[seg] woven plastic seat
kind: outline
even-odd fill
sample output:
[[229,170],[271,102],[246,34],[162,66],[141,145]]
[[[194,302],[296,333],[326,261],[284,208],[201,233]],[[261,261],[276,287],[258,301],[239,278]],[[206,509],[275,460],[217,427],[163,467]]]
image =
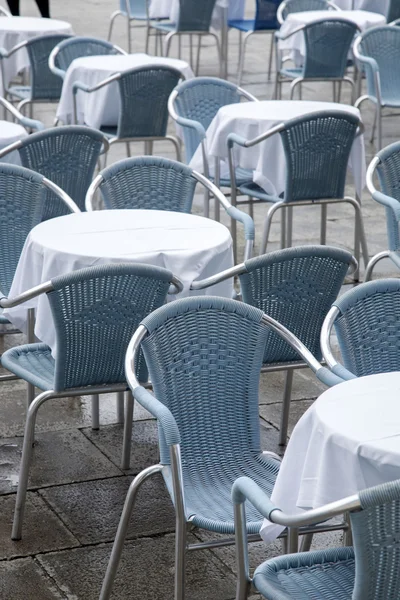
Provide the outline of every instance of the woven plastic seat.
[[[176,301],[157,310],[143,320],[131,342],[126,359],[126,374],[135,399],[158,419],[159,431],[160,464],[148,468],[136,477],[129,490],[100,599],[105,600],[109,598],[137,492],[146,478],[157,472],[162,473],[177,513],[175,581],[176,585],[175,598],[184,598],[185,554],[187,549],[196,549],[195,544],[188,548],[187,529],[189,523],[217,533],[233,533],[230,489],[235,475],[251,472],[265,489],[272,488],[279,466],[279,457],[261,451],[258,395],[260,371],[271,326],[293,343],[320,379],[324,381],[328,372],[288,331],[257,308],[232,300],[207,296],[200,296]],[[135,374],[139,347],[143,351],[153,386],[154,396],[140,386]],[[252,510],[246,523],[246,533],[256,533],[261,525],[258,510]],[[130,457],[131,436],[125,428],[124,455]],[[341,380],[330,375],[328,381],[337,383]]]
[[354,55],[360,67],[365,74],[368,92],[357,99],[355,106],[360,107],[363,102],[367,100],[373,103],[375,110],[375,118],[370,141],[374,141],[376,125],[378,129],[378,150],[382,149],[382,110],[387,107],[392,108],[400,107],[400,102],[398,91],[400,84],[400,67],[398,61],[398,57],[400,50],[400,27],[387,26],[375,27],[365,32],[358,37],[354,45]]
[[63,80],[67,70],[74,59],[87,56],[111,55],[126,54],[125,51],[107,41],[97,38],[82,36],[74,36],[56,45],[49,56],[49,67],[52,73]]
[[[51,128],[31,135],[5,148],[0,151],[0,159],[12,151],[18,150],[22,165],[43,175],[64,190],[74,201],[81,211],[85,210],[85,196],[93,177],[94,171],[102,149],[108,147],[107,141],[99,131],[87,127],[73,126]],[[49,189],[46,194],[44,211],[42,221],[69,213],[68,207]]]
[[29,57],[30,71],[30,86],[12,85],[5,89],[5,95],[20,101],[17,107],[21,111],[25,105],[29,105],[30,109],[30,115],[32,118],[32,107],[34,103],[41,102],[51,103],[58,102],[61,94],[62,82],[50,70],[48,64],[50,54],[56,45],[71,37],[66,35],[46,35],[32,38],[21,43],[16,46],[9,51],[2,50],[0,53],[0,63],[2,71],[3,81],[5,81],[3,61],[6,60],[16,52],[26,51]]
[[[324,357],[331,370],[339,376],[345,379],[386,372],[400,371],[399,339],[398,324],[400,317],[400,279],[382,279],[362,284],[346,293],[335,301],[325,320],[321,336],[321,341]],[[330,348],[329,339],[333,325],[336,332],[343,363],[339,364],[333,356]]]
[[[298,84],[301,96],[301,83],[308,80],[315,81],[347,82],[354,91],[354,83],[352,79],[346,76],[346,70],[348,66],[348,56],[356,34],[360,31],[356,24],[349,20],[334,18],[335,12],[331,18],[318,20],[308,23],[301,28],[304,37],[305,53],[303,64],[300,68],[285,68],[280,55],[280,64],[276,74],[274,97],[280,99],[282,86],[285,81],[291,81],[290,92],[290,99],[293,98],[295,88]],[[298,35],[299,28],[285,36],[277,33],[277,38],[284,40],[294,35]],[[334,101],[340,102],[340,85],[338,94],[336,94],[336,85],[334,85]]]
[[[254,481],[246,477],[236,480],[232,490],[232,497],[235,507],[238,577],[236,600],[247,600],[251,580],[256,591],[269,600],[397,600],[400,596],[400,579],[398,566],[400,557],[400,480],[395,481],[364,490],[355,495],[322,507],[317,510],[309,510],[297,516],[287,515],[274,505]],[[280,525],[290,524],[293,528],[316,522],[318,518],[330,518],[348,510],[350,516],[354,546],[288,555],[268,560],[256,569],[252,581],[249,576],[247,546],[247,541],[244,535],[246,510],[244,504],[247,499],[246,504],[256,505],[266,518]],[[297,552],[297,537],[293,531],[292,540],[293,551]]]
[[42,390],[50,390],[54,388],[55,361],[51,355],[51,350],[46,344],[38,343],[13,348],[7,351],[2,358],[2,366],[8,369],[17,375],[17,376]]

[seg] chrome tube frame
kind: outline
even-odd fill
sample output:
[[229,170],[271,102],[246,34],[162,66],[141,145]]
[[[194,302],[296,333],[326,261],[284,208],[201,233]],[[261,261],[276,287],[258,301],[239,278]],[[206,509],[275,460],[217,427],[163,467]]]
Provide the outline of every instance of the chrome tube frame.
[[380,163],[381,161],[379,157],[375,156],[370,163],[367,169],[366,176],[366,182],[367,188],[371,195],[372,195],[377,191],[373,182],[373,178],[375,171],[377,167]]
[[13,298],[8,298],[4,297],[0,298],[0,306],[5,309],[14,307],[18,305],[22,304],[44,293],[49,292],[53,290],[53,286],[51,281],[47,281],[37,286],[33,287],[17,296]]
[[71,211],[73,213],[81,213],[80,209],[68,194],[57,185],[47,178],[43,177],[43,185],[49,189],[58,196]]
[[240,264],[225,270],[221,272],[211,276],[203,280],[195,281],[191,282],[190,290],[201,290],[212,286],[222,282],[239,275],[246,273],[246,268],[244,263]]
[[325,318],[321,329],[320,340],[320,344],[323,357],[329,369],[332,370],[338,363],[338,362],[333,355],[330,345],[330,337],[333,326],[336,319],[340,313],[340,310],[336,306],[332,306]]
[[93,199],[95,194],[97,190],[100,186],[103,180],[101,173],[99,173],[90,185],[87,191],[85,199],[85,208],[87,212],[91,212],[95,210],[93,206]]
[[87,88],[83,89],[81,82],[77,81],[73,83],[72,90],[73,97],[74,123],[78,125],[77,114],[77,95],[78,91],[84,92],[86,93],[90,93],[94,92],[111,83],[118,80],[121,76],[120,71],[108,77],[97,84],[91,88]]

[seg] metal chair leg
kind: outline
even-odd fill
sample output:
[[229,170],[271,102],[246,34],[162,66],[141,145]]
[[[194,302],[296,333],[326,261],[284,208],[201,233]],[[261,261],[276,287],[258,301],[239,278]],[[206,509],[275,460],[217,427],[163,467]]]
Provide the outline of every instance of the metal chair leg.
[[130,468],[130,462],[132,439],[133,420],[134,406],[134,398],[131,392],[127,391],[125,397],[125,413],[124,422],[123,445],[121,463],[121,469],[126,470]]
[[116,397],[116,401],[117,421],[119,423],[123,423],[124,421],[124,392],[117,392]]
[[22,455],[17,494],[11,538],[14,540],[21,540],[22,528],[29,475],[29,471],[32,453],[32,448],[34,440],[34,434],[36,418],[38,409],[43,403],[54,395],[54,391],[50,390],[42,393],[33,400],[28,409],[25,427]]
[[237,85],[240,86],[241,84],[243,73],[245,56],[247,40],[251,31],[244,36],[241,53],[238,74],[238,78]]
[[144,470],[135,477],[129,488],[125,501],[119,524],[107,569],[100,593],[99,600],[110,600],[113,585],[118,568],[131,516],[139,489],[145,480],[152,475],[162,470],[162,465],[154,465]]
[[264,223],[263,234],[260,252],[260,254],[265,254],[267,246],[272,220],[274,213],[280,208],[286,208],[281,204],[275,204],[269,209],[266,217]]
[[375,136],[377,122],[378,110],[377,104],[374,116],[374,120],[371,132],[370,143],[373,143]]
[[175,593],[174,600],[185,600],[185,582],[186,560],[186,523],[177,516],[176,522],[175,545]]
[[33,401],[35,397],[35,386],[29,383],[27,383],[27,409]]
[[286,210],[287,214],[287,227],[286,242],[286,246],[284,247],[291,247],[292,245],[293,229],[293,206],[288,206]]
[[302,536],[300,546],[300,552],[306,552],[310,551],[311,546],[313,538],[313,534],[309,533]]
[[382,252],[377,254],[369,260],[368,265],[367,265],[364,278],[364,282],[370,281],[372,277],[372,273],[374,268],[379,261],[390,256],[390,252],[388,251],[384,251]]
[[272,66],[274,50],[275,46],[274,39],[274,33],[273,33],[269,36],[271,37],[270,48],[269,64],[268,71],[268,81],[270,81],[271,80]]
[[322,203],[321,208],[321,216],[320,237],[320,244],[322,245],[326,245],[326,240],[327,218],[327,205]]
[[236,596],[236,600],[247,600],[250,585],[247,535],[245,509],[244,503],[239,505],[234,503],[235,534],[236,556],[237,575]]
[[200,34],[198,37],[197,53],[196,60],[196,68],[195,73],[196,77],[197,77],[199,73],[200,63],[200,57],[202,41],[202,37]]
[[279,441],[279,445],[286,445],[287,441],[288,424],[289,418],[290,407],[292,387],[293,377],[293,369],[286,370],[286,378],[282,406],[281,419]]
[[128,15],[127,17],[127,31],[128,49],[128,53],[131,54],[132,52],[132,44],[131,33],[130,20]]
[[378,150],[381,150],[383,146],[382,145],[382,120],[381,107],[382,106],[378,105],[377,112],[377,117],[378,137]]
[[91,395],[91,410],[92,426],[92,430],[98,430],[99,428],[99,395],[95,394],[97,395]]

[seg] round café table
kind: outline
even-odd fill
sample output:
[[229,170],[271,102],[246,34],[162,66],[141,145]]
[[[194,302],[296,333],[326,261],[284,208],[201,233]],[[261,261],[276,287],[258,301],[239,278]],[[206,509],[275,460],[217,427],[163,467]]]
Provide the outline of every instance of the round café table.
[[[35,37],[43,35],[59,34],[66,35],[73,34],[71,24],[65,21],[47,18],[25,17],[8,17],[0,19],[0,47],[8,51],[18,44]],[[29,67],[29,60],[28,55],[25,49],[22,49],[3,61],[4,80],[2,89],[9,84],[12,78],[24,69]]]
[[[271,497],[272,502],[286,513],[295,514],[307,509],[312,509],[354,494],[369,487],[400,479],[400,371],[367,376],[347,381],[329,389],[322,394],[301,418],[294,429],[285,453]],[[263,539],[268,542],[277,537],[283,529],[265,520],[261,532]]]
[[[28,134],[24,127],[18,124],[7,121],[0,120],[0,150],[2,150],[13,143],[22,139],[28,136]],[[21,163],[19,153],[18,151],[13,151],[2,158],[0,161],[1,162],[20,165]]]
[[[125,262],[144,263],[167,268],[183,282],[184,288],[179,297],[203,294],[231,297],[233,281],[227,281],[200,292],[189,292],[191,281],[203,279],[233,266],[232,240],[229,230],[219,222],[191,214],[165,211],[145,210],[106,210],[86,213],[78,213],[60,217],[46,221],[33,228],[27,239],[20,258],[9,295],[13,297],[28,289],[59,275],[94,265]],[[26,308],[36,308],[35,335],[50,346],[55,356],[55,334],[47,298],[44,294],[34,300],[3,312],[19,330],[26,331]]]

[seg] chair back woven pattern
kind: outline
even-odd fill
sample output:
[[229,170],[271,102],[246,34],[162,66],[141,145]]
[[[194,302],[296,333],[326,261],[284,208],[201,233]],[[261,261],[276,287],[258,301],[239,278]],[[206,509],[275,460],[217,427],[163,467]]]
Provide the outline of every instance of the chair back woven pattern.
[[282,0],[256,0],[256,10],[254,26],[254,30],[262,30],[269,29],[274,30],[279,29],[280,26],[276,16],[278,8]]
[[127,2],[129,7],[129,13],[132,18],[146,19],[147,15],[147,0],[120,0],[120,10],[122,13],[127,14]]
[[55,58],[55,66],[61,70],[66,71],[74,59],[85,56],[104,55],[111,55],[120,54],[120,51],[114,47],[112,43],[100,39],[89,37],[74,37],[59,44],[59,50]]
[[[398,58],[400,51],[400,28],[391,26],[382,26],[373,28],[363,33],[361,42],[359,46],[361,54],[374,59],[378,65],[379,71],[379,76],[382,100],[390,103],[390,99],[397,98],[397,93],[400,86],[400,69],[398,63]],[[375,83],[374,73],[372,69],[369,65],[363,63],[362,67],[366,73],[367,91],[369,96],[376,98],[377,94]]]
[[[124,360],[127,347],[134,332],[143,318],[164,303],[173,274],[165,269],[148,265],[134,264],[109,265],[96,266],[59,276],[52,280],[54,291],[47,293],[52,312],[56,331],[57,347],[54,388],[57,391],[90,385],[114,384],[125,381]],[[147,381],[147,371],[144,362],[141,357],[138,366],[138,376],[141,381]]]
[[[400,143],[396,142],[378,153],[380,161],[377,167],[377,172],[381,189],[384,194],[393,198],[399,202],[399,210],[400,208]],[[400,249],[400,240],[398,220],[390,207],[385,207],[386,213],[387,231],[389,243],[389,250],[396,251]]]
[[62,80],[50,71],[48,64],[50,54],[56,45],[66,39],[71,37],[67,35],[48,35],[46,36],[39,36],[32,39],[28,40],[26,48],[28,53],[31,71],[31,96],[32,100],[58,100],[61,94]]
[[400,574],[399,570],[400,558],[400,480],[389,483],[365,490],[359,493],[362,511],[350,513],[354,543],[356,572],[354,589],[352,600],[397,600],[400,596]]
[[[58,127],[35,133],[22,140],[22,145],[19,150],[22,165],[40,173],[64,190],[75,202],[81,210],[85,210],[85,196],[92,179],[98,157],[102,147],[103,137],[100,132],[87,127],[71,126]],[[67,206],[50,190],[46,190],[45,206],[43,220],[71,213]]]
[[211,23],[212,14],[215,6],[216,0],[203,0],[200,2],[197,0],[179,0],[179,16],[176,30],[180,32],[187,31],[201,31],[205,32],[209,31]]
[[[303,76],[307,78],[340,78],[344,77],[346,69],[349,51],[353,42],[354,37],[358,30],[356,25],[352,22],[332,17],[328,20],[307,24],[303,31],[305,39],[306,51],[303,72]],[[336,10],[332,14],[336,14]]]
[[142,209],[163,210],[190,213],[192,206],[196,183],[190,168],[175,161],[159,157],[148,156],[150,157],[129,158],[113,164],[101,173],[103,179],[100,188],[106,209]]
[[325,198],[343,198],[349,157],[359,122],[359,118],[348,113],[336,111],[314,113],[288,121],[280,135],[282,140],[285,154],[287,171],[286,176],[285,201],[290,202],[298,200],[313,200]]
[[[309,246],[282,250],[248,260],[245,264],[247,272],[240,277],[243,301],[260,309],[286,327],[303,343],[319,361],[322,357],[319,338],[323,322],[339,292],[352,258],[350,253],[339,249],[323,246]],[[299,360],[297,353],[275,332],[269,330],[264,356],[264,364]]]
[[[240,95],[237,90],[237,86],[222,79],[203,77],[193,79],[182,83],[178,88],[178,95],[175,100],[175,108],[179,116],[199,122],[206,131],[220,108],[223,106],[240,102]],[[186,156],[186,162],[189,163],[197,148],[200,142],[198,133],[192,127],[183,127],[182,130],[184,139]]]
[[399,0],[390,0],[388,13],[387,16],[387,22],[389,23],[400,18],[400,5],[398,1]]
[[118,80],[120,93],[120,111],[117,136],[123,138],[165,137],[168,121],[168,98],[182,77],[181,72],[171,67],[155,65],[123,72]]
[[331,7],[326,0],[287,0],[284,8],[282,14],[283,19],[286,19],[289,14],[295,12],[311,11],[320,10],[327,10],[331,9]]
[[359,377],[377,373],[400,371],[400,335],[398,325],[400,321],[400,280],[394,279],[384,279],[379,281],[365,283],[346,293],[334,303],[341,312],[334,324],[338,339],[340,350],[345,367]]
[[6,297],[9,293],[19,259],[27,237],[32,228],[41,222],[44,205],[44,188],[42,182],[43,176],[19,166],[0,163],[0,290]]

